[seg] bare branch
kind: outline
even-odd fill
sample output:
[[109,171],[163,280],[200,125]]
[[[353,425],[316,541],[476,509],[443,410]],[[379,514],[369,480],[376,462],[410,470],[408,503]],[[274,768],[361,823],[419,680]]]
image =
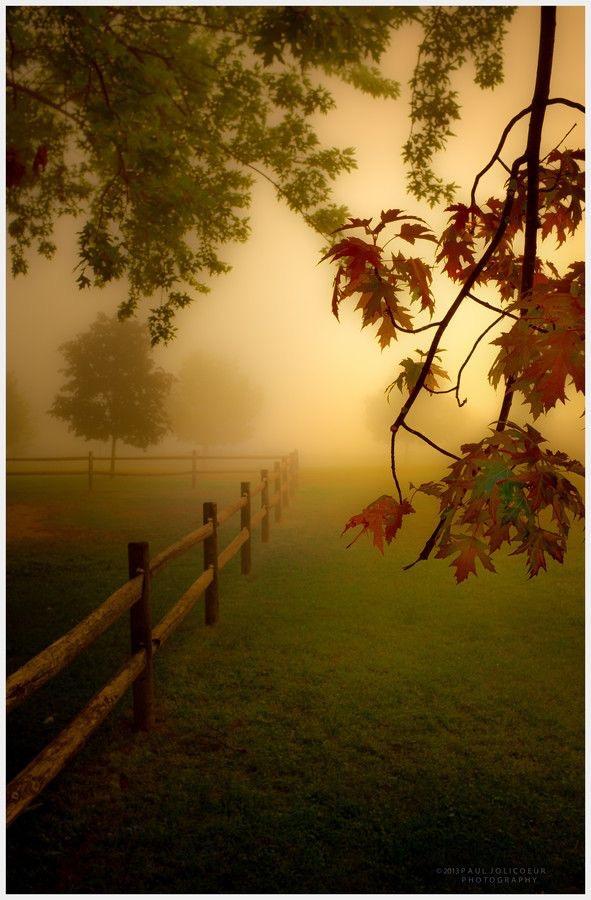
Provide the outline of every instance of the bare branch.
[[405,422],[401,422],[401,427],[408,432],[421,439],[422,440],[434,449],[446,456],[456,460],[460,460],[460,457],[453,453],[442,448],[425,435],[409,426]]
[[[476,191],[480,180],[485,175],[498,159],[507,138],[514,125],[524,117],[530,113],[532,109],[532,104],[522,110],[511,119],[504,128],[501,138],[497,147],[491,158],[484,168],[477,174],[471,192],[471,204],[475,206],[476,200]],[[546,101],[545,106],[560,104],[579,110],[580,112],[585,113],[585,107],[580,103],[563,98],[553,98]]]
[[[468,355],[458,370],[458,378],[454,386],[444,391],[431,391],[432,394],[450,394],[455,393],[458,406],[465,406],[468,401],[467,397],[460,401],[460,384],[464,370],[472,358],[477,347],[481,340],[497,325],[505,319],[505,313],[502,312],[500,316],[488,325],[480,335],[476,338]],[[513,318],[517,318],[515,315]]]
[[546,161],[551,154],[556,150],[557,150],[570,134],[574,129],[576,127],[576,123],[574,123],[557,144],[541,160],[542,163]]
[[432,328],[438,327],[442,322],[433,322],[415,329],[408,329],[401,326],[395,321],[393,314],[386,303],[385,309],[389,319],[394,329],[407,334],[416,334]]
[[[508,311],[487,302],[477,297],[473,293],[469,292],[468,296],[480,305],[511,319],[519,322],[520,317]],[[539,326],[529,322],[528,325],[532,330],[538,331],[546,334],[549,330],[542,326]]]
[[425,544],[418,557],[411,563],[403,567],[405,571],[410,569],[419,562],[427,560],[435,544],[438,536],[443,527],[445,519],[446,511],[444,511],[437,525]]
[[423,386],[438,348],[440,340],[449,324],[465,298],[469,293],[502,239],[509,223],[509,219],[514,200],[516,187],[516,173],[526,156],[520,155],[514,160],[511,170],[512,176],[509,180],[505,200],[497,228],[487,247],[460,290],[437,329],[425,358],[421,371],[406,401],[391,428],[391,470],[401,501],[402,497],[396,474],[395,445],[397,431],[401,426],[419,394]]

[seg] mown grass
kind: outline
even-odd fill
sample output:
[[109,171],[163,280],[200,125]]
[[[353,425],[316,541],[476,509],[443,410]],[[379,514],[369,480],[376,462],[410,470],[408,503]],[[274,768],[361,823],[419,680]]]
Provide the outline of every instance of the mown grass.
[[[12,892],[438,892],[492,889],[437,871],[449,867],[536,867],[537,881],[498,885],[500,892],[583,891],[583,562],[582,533],[575,533],[566,565],[528,582],[520,559],[502,559],[497,576],[485,574],[456,588],[446,562],[432,561],[401,573],[427,533],[429,501],[407,522],[396,547],[381,558],[363,539],[347,552],[339,532],[342,522],[385,488],[376,472],[304,471],[298,497],[267,545],[254,544],[252,576],[240,577],[236,560],[223,573],[220,625],[206,629],[200,606],[156,659],[157,727],[149,736],[132,733],[127,697],[82,753],[8,832],[8,887]],[[238,493],[232,478],[203,484],[197,497],[181,479],[103,482],[91,498],[71,481],[23,478],[9,488],[9,501],[45,506],[52,526],[74,528],[72,536],[10,543],[8,582],[9,666],[14,668],[94,607],[126,576],[125,541],[149,538],[155,551],[196,525],[205,493],[225,504]],[[14,773],[113,671],[128,649],[125,622],[66,673],[10,718],[9,767]],[[188,555],[155,582],[156,619],[201,569],[200,551]]]

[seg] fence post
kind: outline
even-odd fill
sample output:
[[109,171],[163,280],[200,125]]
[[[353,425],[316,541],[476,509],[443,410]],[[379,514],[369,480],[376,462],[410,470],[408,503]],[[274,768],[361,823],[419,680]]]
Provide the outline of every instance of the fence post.
[[281,471],[282,493],[282,504],[287,508],[289,505],[288,474],[287,457],[283,456],[281,459]]
[[299,453],[297,449],[293,451],[294,463],[294,489],[296,492],[299,487]]
[[91,450],[88,455],[88,488],[90,492],[93,488],[93,453]]
[[295,459],[295,452],[291,452],[288,457],[288,491],[291,497],[295,496],[296,482]]
[[217,504],[213,502],[204,502],[203,507],[203,523],[206,524],[211,521],[213,528],[213,533],[203,541],[203,565],[205,571],[212,567],[213,573],[213,579],[206,589],[205,594],[205,625],[215,625],[219,617],[218,559],[217,524]]
[[249,532],[248,540],[241,546],[241,574],[248,575],[251,570],[251,542],[252,538],[251,519],[251,507],[250,482],[241,482],[241,496],[246,498],[246,505],[241,508],[241,529],[247,528]]
[[141,598],[130,608],[131,654],[145,648],[146,658],[145,668],[133,684],[133,697],[134,725],[137,730],[149,731],[154,723],[153,700],[154,689],[153,684],[153,670],[150,595],[151,582],[149,566],[149,544],[145,542],[134,542],[128,544],[129,579],[135,578],[139,573],[143,573]]
[[265,509],[266,513],[261,522],[261,542],[269,542],[270,524],[269,491],[269,487],[268,470],[263,468],[260,472],[261,479],[263,483],[261,494],[261,509]]
[[194,489],[196,486],[196,450],[192,450],[192,488]]
[[276,461],[274,464],[274,468],[275,514],[275,522],[281,522],[282,514],[282,505],[281,482],[281,471],[280,462]]

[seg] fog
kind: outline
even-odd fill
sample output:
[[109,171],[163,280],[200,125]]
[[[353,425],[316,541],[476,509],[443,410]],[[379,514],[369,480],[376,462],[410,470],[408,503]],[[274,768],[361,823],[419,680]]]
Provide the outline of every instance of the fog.
[[[262,392],[264,401],[251,438],[232,449],[283,453],[298,447],[303,465],[388,464],[388,433],[379,441],[366,426],[367,398],[381,394],[397,373],[400,360],[419,346],[426,347],[429,336],[404,336],[381,353],[371,328],[362,331],[352,305],[343,311],[339,324],[330,312],[332,268],[319,262],[320,241],[306,224],[277,200],[270,185],[260,182],[254,189],[251,216],[252,235],[246,244],[228,247],[223,255],[234,269],[211,283],[211,294],[197,297],[193,305],[177,315],[178,338],[154,352],[162,368],[175,374],[186,357],[201,350],[243,371]],[[52,454],[91,449],[46,413],[61,382],[59,345],[89,326],[99,312],[113,313],[124,295],[124,285],[79,293],[74,281],[76,222],[62,219],[56,229],[58,252],[52,261],[32,256],[29,275],[7,280],[7,363],[34,412],[36,434],[27,452]],[[315,123],[322,141],[339,146],[355,146],[358,168],[335,183],[334,197],[358,216],[377,216],[381,210],[399,206],[424,217],[437,232],[446,215],[407,196],[400,151],[408,130],[409,93],[406,86],[415,62],[417,32],[410,26],[398,32],[381,68],[404,85],[400,100],[374,100],[335,80],[330,82],[338,106]],[[438,172],[462,186],[456,197],[465,201],[474,176],[488,159],[508,118],[531,102],[538,34],[538,9],[530,6],[516,12],[505,45],[505,82],[493,92],[483,92],[473,84],[469,65],[457,77],[463,116],[445,154],[437,160]],[[454,446],[459,440],[476,438],[497,415],[500,400],[485,379],[495,351],[484,343],[468,366],[463,383],[468,404],[459,410],[452,396],[426,399],[410,422]],[[558,7],[556,54],[550,95],[584,101],[584,7]],[[445,335],[445,364],[452,378],[477,334],[490,322],[490,312],[466,304],[454,330]],[[559,447],[572,453],[582,453],[582,400],[578,396],[568,408],[560,407],[539,422],[540,430]],[[582,115],[554,106],[548,113],[543,148],[547,153],[576,122],[569,146],[583,146]],[[559,250],[546,241],[542,255],[560,264],[584,256],[583,236]],[[406,434],[401,439],[402,463],[434,458],[431,451]],[[481,200],[501,191],[505,173],[498,166],[483,182]],[[456,292],[446,279],[434,278],[438,315]],[[512,159],[524,139],[526,125],[515,129],[504,158]],[[160,449],[189,449],[189,445],[166,437]],[[400,395],[394,390],[390,401],[394,415]],[[148,314],[149,301],[139,313]]]

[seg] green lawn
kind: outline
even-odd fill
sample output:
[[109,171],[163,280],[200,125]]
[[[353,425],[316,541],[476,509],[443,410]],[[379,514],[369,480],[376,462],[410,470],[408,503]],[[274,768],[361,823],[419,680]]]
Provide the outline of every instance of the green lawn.
[[[298,496],[266,546],[254,541],[252,575],[242,578],[235,559],[222,574],[221,620],[217,628],[205,628],[201,603],[156,659],[157,727],[147,736],[132,733],[128,696],[77,758],[8,831],[8,890],[14,892],[437,892],[489,891],[487,884],[469,884],[445,868],[536,867],[538,881],[499,885],[499,892],[583,892],[583,533],[574,533],[566,565],[528,582],[521,558],[502,559],[497,576],[486,573],[456,588],[447,561],[427,562],[403,574],[401,564],[411,561],[429,527],[423,514],[408,519],[396,545],[381,558],[364,539],[347,551],[339,532],[345,519],[388,487],[374,472],[304,470]],[[24,524],[21,539],[8,543],[8,664],[12,670],[81,618],[126,577],[126,541],[146,539],[154,553],[201,522],[201,501],[212,498],[224,505],[238,496],[238,475],[188,489],[186,478],[101,480],[91,497],[81,479],[9,479],[8,497]],[[9,717],[8,766],[11,775],[31,758],[118,666],[128,649],[127,623],[122,622],[66,672]],[[200,547],[154,579],[155,621],[201,570]]]

